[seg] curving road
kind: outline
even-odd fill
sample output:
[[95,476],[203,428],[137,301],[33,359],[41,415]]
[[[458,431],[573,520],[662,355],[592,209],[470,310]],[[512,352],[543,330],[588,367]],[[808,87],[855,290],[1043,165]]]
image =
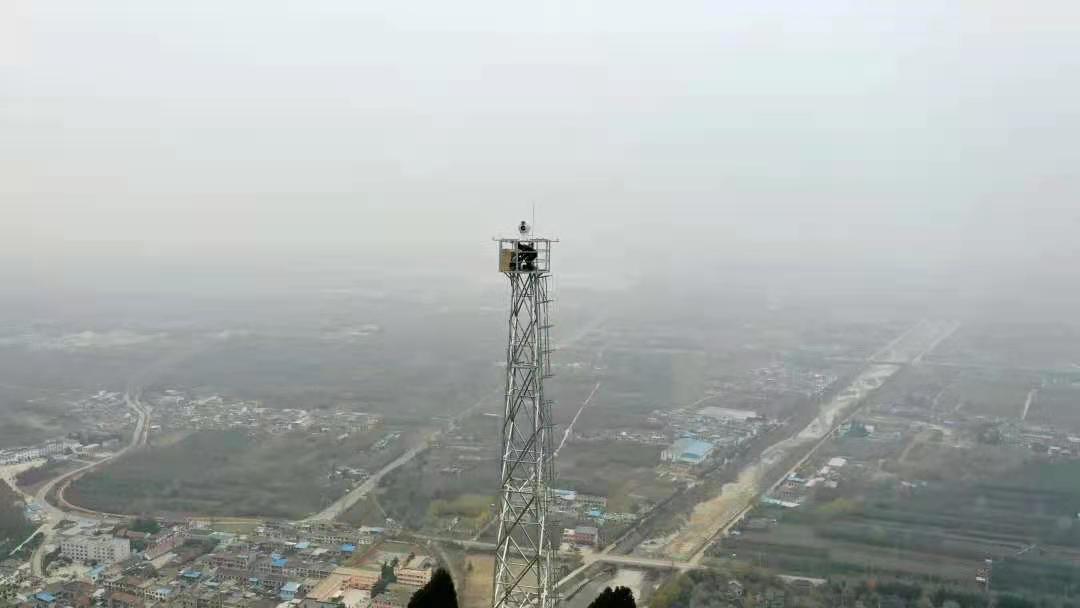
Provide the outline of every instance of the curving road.
[[[68,472],[45,483],[34,496],[34,500],[41,505],[46,517],[46,523],[38,530],[44,533],[45,538],[35,551],[32,560],[32,575],[43,576],[43,560],[46,546],[56,534],[56,525],[65,518],[69,511],[88,517],[102,519],[116,518],[116,514],[103,513],[77,507],[68,503],[63,496],[63,491],[71,482],[95,467],[99,467],[126,454],[133,449],[146,445],[149,432],[148,411],[140,399],[141,390],[129,385],[125,395],[125,403],[137,416],[136,426],[128,445],[97,462],[91,463]],[[48,496],[58,484],[62,484],[57,494],[57,500],[59,507],[48,502]]]

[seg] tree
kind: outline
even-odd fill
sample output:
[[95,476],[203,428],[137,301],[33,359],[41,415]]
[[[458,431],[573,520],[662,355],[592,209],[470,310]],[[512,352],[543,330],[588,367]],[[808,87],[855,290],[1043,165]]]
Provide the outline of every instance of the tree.
[[688,603],[694,587],[694,583],[688,574],[683,573],[675,576],[660,586],[650,599],[650,606],[657,608],[670,608]]
[[395,572],[395,566],[397,561],[396,558],[393,562],[389,563],[384,562],[381,566],[381,579],[388,583],[392,583],[398,581]]
[[434,572],[430,581],[413,595],[408,604],[408,608],[457,608],[458,606],[455,587],[451,575],[444,569],[440,568]]
[[636,604],[632,593],[630,589],[626,587],[618,587],[613,590],[611,587],[607,587],[589,606],[589,608],[636,608]]
[[157,534],[161,529],[161,525],[155,520],[151,518],[136,518],[128,527],[129,530],[151,534]]

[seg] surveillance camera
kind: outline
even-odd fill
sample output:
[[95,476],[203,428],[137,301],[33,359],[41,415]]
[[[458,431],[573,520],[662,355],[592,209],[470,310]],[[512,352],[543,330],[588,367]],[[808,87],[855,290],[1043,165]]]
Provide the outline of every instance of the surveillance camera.
[[530,230],[530,227],[526,221],[521,221],[518,227],[519,233],[524,236],[528,234]]

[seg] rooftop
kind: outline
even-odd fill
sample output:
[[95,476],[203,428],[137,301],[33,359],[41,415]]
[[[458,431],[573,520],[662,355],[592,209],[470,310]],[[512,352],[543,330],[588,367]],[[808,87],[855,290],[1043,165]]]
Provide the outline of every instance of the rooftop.
[[673,445],[677,458],[681,458],[688,455],[694,457],[703,457],[710,453],[713,449],[713,444],[708,442],[689,438],[684,438],[675,441]]
[[404,568],[413,569],[422,569],[428,566],[430,561],[430,557],[426,555],[415,555],[403,565]]

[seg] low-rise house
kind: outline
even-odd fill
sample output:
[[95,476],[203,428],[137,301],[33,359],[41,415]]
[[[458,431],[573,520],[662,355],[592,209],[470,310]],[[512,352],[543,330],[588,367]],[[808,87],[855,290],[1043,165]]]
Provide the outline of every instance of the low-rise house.
[[167,530],[163,530],[149,538],[144,553],[147,559],[152,560],[169,552],[181,545],[187,540],[187,529],[181,526],[177,526]]
[[295,599],[301,590],[301,583],[291,581],[284,584],[279,591],[279,597],[284,601],[290,601]]
[[327,602],[341,598],[351,589],[357,589],[370,591],[381,578],[381,571],[373,568],[359,568],[339,567],[308,592],[307,597],[316,601]]
[[117,591],[113,591],[106,594],[106,604],[107,608],[145,608],[145,602],[131,594]]
[[599,531],[596,527],[590,526],[578,526],[573,531],[570,537],[571,542],[581,545],[594,546],[598,544],[599,540]]

